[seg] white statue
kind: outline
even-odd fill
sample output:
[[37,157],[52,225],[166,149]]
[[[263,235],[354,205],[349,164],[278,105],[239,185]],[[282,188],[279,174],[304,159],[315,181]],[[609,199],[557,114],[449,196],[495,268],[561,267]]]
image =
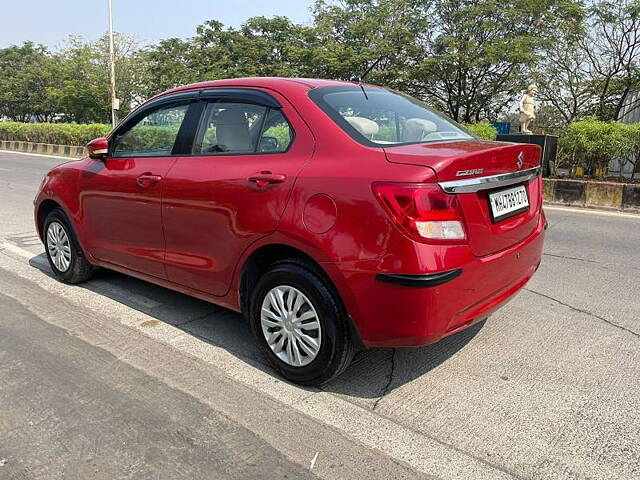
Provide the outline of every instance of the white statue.
[[524,92],[519,104],[519,109],[520,133],[530,134],[533,133],[529,128],[532,122],[535,118],[535,111],[534,113],[535,103],[534,97],[537,93],[538,89],[535,84],[530,84]]

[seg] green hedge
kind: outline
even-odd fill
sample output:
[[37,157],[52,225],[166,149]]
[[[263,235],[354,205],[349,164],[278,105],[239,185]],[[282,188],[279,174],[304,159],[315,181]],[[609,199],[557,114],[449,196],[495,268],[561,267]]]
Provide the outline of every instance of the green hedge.
[[[640,123],[632,124],[623,124],[616,122],[605,122],[590,118],[572,123],[560,133],[557,166],[561,168],[570,168],[581,167],[588,171],[605,170],[612,158],[621,159],[623,163],[627,161],[635,162],[635,158],[640,158]],[[21,141],[64,145],[83,146],[95,138],[108,135],[111,126],[102,124],[36,123],[0,122],[0,140]],[[464,124],[465,128],[482,139],[495,140],[498,131],[489,123],[482,122],[475,124]],[[159,148],[166,143],[167,136],[174,137],[176,132],[168,131],[154,132]],[[274,126],[268,134],[278,138],[279,143],[286,144],[288,135],[285,131],[277,131]]]
[[108,125],[100,124],[90,124],[86,125],[82,124],[60,123],[31,123],[9,122],[0,122],[0,140],[21,141],[37,143],[43,143],[63,145],[83,146],[93,139],[99,137],[106,136],[112,128]]
[[604,172],[613,158],[621,159],[622,163],[629,162],[633,163],[640,153],[640,123],[624,124],[613,121],[605,122],[592,118],[573,122],[560,133],[559,140],[559,149],[557,159],[557,166],[563,168],[573,168],[580,167],[592,172],[598,169]]
[[481,123],[469,124],[462,125],[470,132],[480,138],[486,140],[495,140],[497,135],[497,129],[490,124],[486,122],[479,122]]

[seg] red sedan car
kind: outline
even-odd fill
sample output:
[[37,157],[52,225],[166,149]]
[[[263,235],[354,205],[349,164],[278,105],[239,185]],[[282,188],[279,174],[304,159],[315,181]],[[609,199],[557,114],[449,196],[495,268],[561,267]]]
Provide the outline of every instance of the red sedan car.
[[545,225],[538,146],[481,141],[414,98],[381,87],[345,82],[306,79],[252,78],[200,83],[177,88],[156,96],[134,111],[106,138],[97,139],[88,144],[89,157],[58,166],[47,174],[35,199],[36,225],[56,277],[71,284],[87,280],[96,266],[112,269],[239,311],[248,318],[259,346],[276,370],[289,380],[308,385],[326,382],[347,368],[355,350],[372,347],[420,346],[431,343],[488,317],[526,284],[540,264]]

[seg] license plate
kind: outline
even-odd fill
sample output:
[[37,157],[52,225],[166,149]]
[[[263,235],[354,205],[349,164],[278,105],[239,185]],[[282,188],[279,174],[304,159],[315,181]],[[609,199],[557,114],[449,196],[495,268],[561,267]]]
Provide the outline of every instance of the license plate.
[[527,192],[524,185],[510,188],[494,192],[489,194],[489,200],[492,219],[495,222],[528,210],[529,206],[529,202]]

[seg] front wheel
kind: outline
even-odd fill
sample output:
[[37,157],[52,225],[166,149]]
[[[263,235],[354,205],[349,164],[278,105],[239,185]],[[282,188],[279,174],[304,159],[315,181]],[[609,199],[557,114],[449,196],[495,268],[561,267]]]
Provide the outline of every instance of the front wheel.
[[51,268],[58,279],[67,283],[73,284],[82,282],[90,278],[93,272],[93,267],[86,259],[75,237],[74,233],[64,212],[59,209],[55,209],[46,216],[43,226],[45,248],[47,257]]
[[250,317],[252,330],[263,353],[275,369],[288,380],[305,385],[320,385],[339,375],[349,364],[355,351],[349,333],[346,316],[334,292],[314,270],[303,263],[292,260],[278,263],[265,273],[258,282],[252,299]]

